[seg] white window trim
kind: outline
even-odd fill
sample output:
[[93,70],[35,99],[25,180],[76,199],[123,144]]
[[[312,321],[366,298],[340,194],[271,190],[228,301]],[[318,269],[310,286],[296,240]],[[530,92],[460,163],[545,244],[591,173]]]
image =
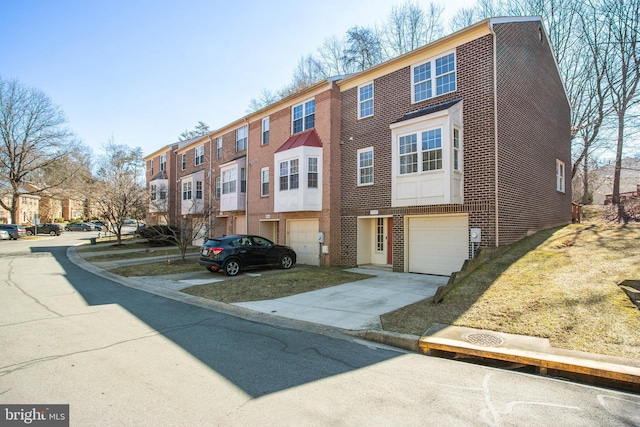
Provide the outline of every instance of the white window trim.
[[[375,178],[375,168],[374,170],[375,165],[374,148],[372,147],[369,147],[357,150],[357,186],[359,187],[370,186],[374,185],[375,181],[374,176]],[[371,167],[372,171],[372,181],[369,183],[361,183],[361,172],[363,168],[360,165],[360,155],[366,152],[371,152],[372,156],[372,163]]]
[[222,158],[222,151],[223,141],[222,137],[218,137],[216,141],[216,156],[218,159]]
[[[443,52],[425,61],[412,65],[410,70],[411,78],[411,102],[412,104],[429,100],[446,94],[453,93],[458,90],[457,78],[458,78],[457,58],[457,54],[456,50]],[[440,76],[436,76],[436,60],[447,56],[451,54],[454,54],[454,67],[456,91],[446,92],[437,95],[437,86],[436,79]],[[414,79],[414,68],[430,62],[431,76],[428,81],[432,81],[431,90],[432,92],[430,97],[416,101],[415,96],[415,91],[416,83]],[[418,83],[425,82],[422,81]]]
[[195,148],[194,153],[194,165],[196,166],[200,165],[204,163],[204,144],[200,146]]
[[[320,166],[320,159],[316,156],[307,156],[306,161],[306,183],[305,187],[308,189],[318,189],[321,184],[319,180],[320,176],[319,170]],[[313,187],[309,186],[310,177],[312,173],[315,174],[316,186]],[[315,171],[311,171],[311,167],[310,160],[315,158],[315,167],[316,167]]]
[[[239,152],[247,150],[248,144],[248,125],[245,125],[241,127],[236,129],[236,152]],[[239,149],[239,142],[241,141],[244,140],[244,147],[241,149]],[[241,131],[244,131],[244,135],[242,138],[239,136]]]
[[160,170],[162,171],[166,170],[166,154],[160,156]]
[[[269,190],[268,186],[269,182],[269,167],[265,167],[261,169],[261,184],[260,189],[261,193],[261,197],[265,197],[269,196]],[[264,188],[264,184],[267,184],[267,190],[265,194]],[[265,171],[266,173],[266,180],[264,179],[265,177]]]
[[[358,119],[368,118],[373,116],[375,111],[375,91],[374,82],[372,81],[367,83],[366,83],[357,87],[357,96],[358,100],[357,107],[357,115]],[[371,85],[372,94],[370,99],[362,100],[360,96],[360,89],[365,87]],[[361,114],[362,110],[362,104],[369,101],[373,102],[372,103],[372,109],[371,114],[364,116]]]
[[556,191],[563,193],[566,191],[565,185],[565,181],[566,171],[565,163],[558,159],[556,159]]
[[192,181],[184,181],[182,184],[182,200],[184,201],[188,200],[192,200]]
[[183,172],[186,168],[186,153],[182,153],[181,158],[181,170],[183,170]]
[[[310,129],[315,128],[315,115],[316,109],[315,102],[315,98],[311,98],[302,102],[291,107],[291,134],[300,133]],[[313,111],[314,119],[314,126],[309,128],[305,128],[305,121],[306,117],[311,116],[307,112],[306,104],[311,101],[314,101],[314,113]],[[294,112],[295,108],[301,106],[302,106],[302,129],[299,131],[294,131]]]
[[[265,132],[270,132],[270,117],[268,116],[262,119],[261,138],[261,145],[266,145],[270,142],[268,141],[265,142],[265,137],[264,139]],[[265,123],[267,124],[267,128],[265,130]],[[268,138],[269,140],[270,138],[270,133]]]
[[[232,194],[238,194],[238,166],[233,166],[235,167],[228,168],[221,171],[221,195]],[[225,193],[225,183],[229,184],[228,189]],[[234,183],[233,188],[231,190],[231,183]],[[226,181],[225,178],[229,178]]]

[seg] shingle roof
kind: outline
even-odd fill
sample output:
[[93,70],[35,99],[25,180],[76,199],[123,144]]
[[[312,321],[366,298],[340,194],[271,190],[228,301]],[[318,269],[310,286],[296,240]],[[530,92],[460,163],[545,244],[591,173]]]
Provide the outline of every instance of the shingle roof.
[[458,98],[453,100],[442,103],[407,113],[392,123],[396,123],[408,120],[437,112],[448,109],[462,100],[462,98]]

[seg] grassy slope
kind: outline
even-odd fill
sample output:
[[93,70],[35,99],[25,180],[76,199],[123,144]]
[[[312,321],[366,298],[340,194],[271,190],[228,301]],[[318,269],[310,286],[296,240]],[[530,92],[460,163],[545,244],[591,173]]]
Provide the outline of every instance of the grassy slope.
[[640,224],[622,225],[593,221],[542,232],[521,241],[504,254],[488,262],[449,293],[442,304],[435,305],[425,300],[382,317],[384,329],[421,335],[433,323],[451,324],[504,332],[549,338],[552,346],[640,359],[640,311],[616,285],[626,279],[640,279]]

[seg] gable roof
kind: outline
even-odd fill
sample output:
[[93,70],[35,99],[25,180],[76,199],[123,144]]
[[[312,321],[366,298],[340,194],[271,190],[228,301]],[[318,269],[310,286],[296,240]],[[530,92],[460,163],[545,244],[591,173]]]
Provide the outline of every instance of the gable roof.
[[291,136],[290,138],[281,145],[281,147],[276,150],[276,153],[281,152],[301,146],[322,147],[323,145],[315,129],[311,129]]

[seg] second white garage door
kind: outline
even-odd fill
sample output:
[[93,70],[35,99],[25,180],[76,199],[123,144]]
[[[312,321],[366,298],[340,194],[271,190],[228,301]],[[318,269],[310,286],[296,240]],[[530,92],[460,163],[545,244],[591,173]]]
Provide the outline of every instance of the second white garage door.
[[408,272],[441,275],[447,275],[460,270],[464,262],[468,257],[469,248],[468,237],[468,215],[439,215],[419,217],[409,217],[408,222]]
[[318,265],[319,247],[317,239],[319,228],[319,221],[316,219],[311,219],[307,220],[291,220],[287,221],[287,244],[293,248],[297,255],[297,263],[309,265]]

